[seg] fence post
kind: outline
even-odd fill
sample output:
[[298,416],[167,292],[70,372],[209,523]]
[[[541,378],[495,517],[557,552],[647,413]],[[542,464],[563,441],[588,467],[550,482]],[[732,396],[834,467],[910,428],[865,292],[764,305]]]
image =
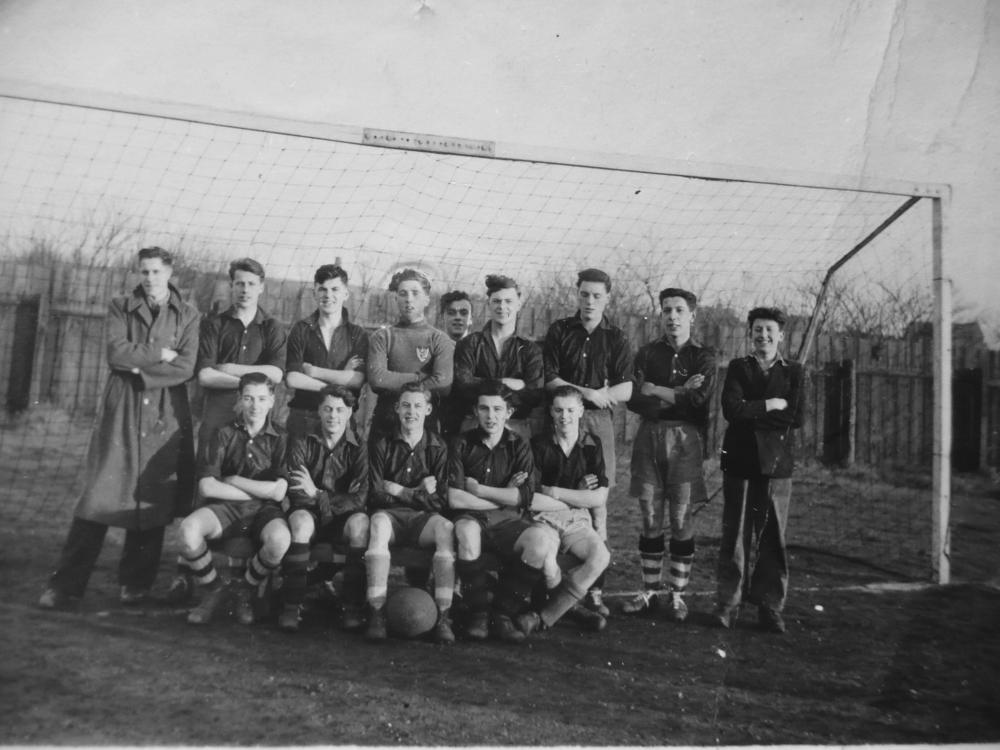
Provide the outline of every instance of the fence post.
[[952,285],[943,249],[944,219],[943,198],[932,198],[932,223],[933,279],[935,294],[934,345],[934,427],[933,472],[932,560],[936,581],[941,584],[950,583],[950,505],[952,426]]
[[[29,409],[41,400],[42,392],[43,367],[46,348],[46,339],[48,331],[56,265],[55,264],[45,269],[47,273],[47,280],[39,295],[38,315],[36,324],[31,381],[29,395]],[[38,266],[39,270],[45,266]]]

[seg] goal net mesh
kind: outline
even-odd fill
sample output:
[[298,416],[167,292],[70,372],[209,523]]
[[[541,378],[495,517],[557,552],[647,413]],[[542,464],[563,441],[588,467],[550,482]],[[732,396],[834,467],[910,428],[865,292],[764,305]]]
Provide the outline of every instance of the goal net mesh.
[[[88,440],[107,375],[102,331],[108,300],[135,285],[131,264],[137,248],[156,244],[176,252],[175,281],[203,312],[228,303],[225,269],[233,258],[251,256],[265,265],[268,277],[263,306],[287,325],[312,311],[311,276],[318,264],[340,262],[351,274],[350,314],[371,329],[393,321],[395,308],[385,291],[390,274],[402,267],[417,267],[431,276],[436,294],[455,288],[472,292],[477,325],[484,323],[483,277],[497,271],[517,278],[525,295],[520,331],[540,339],[551,321],[574,312],[575,271],[591,265],[605,269],[615,280],[610,316],[629,333],[633,349],[659,335],[655,295],[664,286],[684,286],[700,296],[695,337],[717,349],[721,377],[728,360],[749,353],[744,316],[751,306],[776,304],[791,314],[784,353],[797,356],[826,271],[902,206],[907,195],[742,181],[387,148],[296,135],[294,122],[276,132],[0,96],[0,368],[5,407],[0,420],[0,518],[27,527],[68,521],[77,494]],[[807,364],[810,375],[809,400],[788,534],[802,554],[856,562],[880,576],[926,578],[930,573],[932,394],[930,315],[932,310],[930,200],[920,200],[855,256],[834,276]],[[707,472],[712,490],[721,485],[717,457],[724,425],[715,396]],[[632,547],[639,521],[619,479],[620,533]],[[698,513],[701,537],[717,540],[720,494]],[[634,420],[621,412],[619,453],[626,471]]]

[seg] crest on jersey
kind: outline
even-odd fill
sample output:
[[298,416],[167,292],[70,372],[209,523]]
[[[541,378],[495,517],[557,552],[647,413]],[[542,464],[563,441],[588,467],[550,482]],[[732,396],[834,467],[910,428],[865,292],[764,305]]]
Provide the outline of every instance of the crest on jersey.
[[427,363],[430,359],[431,353],[430,347],[425,347],[417,346],[416,349],[416,354],[419,361],[423,364]]

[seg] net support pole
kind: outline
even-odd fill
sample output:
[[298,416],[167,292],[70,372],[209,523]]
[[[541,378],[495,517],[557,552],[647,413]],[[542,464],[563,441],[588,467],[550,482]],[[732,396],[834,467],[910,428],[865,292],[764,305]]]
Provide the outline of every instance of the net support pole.
[[952,427],[952,284],[943,249],[945,198],[932,198],[932,229],[933,277],[935,304],[934,329],[934,425],[932,486],[933,492],[932,543],[932,565],[936,582],[942,584],[950,583],[950,506]]

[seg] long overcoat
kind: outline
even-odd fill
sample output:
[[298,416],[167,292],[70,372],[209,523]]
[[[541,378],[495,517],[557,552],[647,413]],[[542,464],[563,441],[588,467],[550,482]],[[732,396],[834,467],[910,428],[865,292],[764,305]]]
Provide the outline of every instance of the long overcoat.
[[[194,460],[192,418],[185,383],[193,376],[198,347],[199,312],[181,299],[176,289],[171,285],[169,299],[155,316],[140,286],[131,295],[111,300],[107,324],[107,358],[111,371],[105,391],[100,421],[89,446],[84,490],[75,510],[75,517],[131,530],[144,530],[166,525],[176,516],[186,514],[191,508],[194,486]],[[177,351],[177,357],[169,363],[160,360],[163,347]]]

